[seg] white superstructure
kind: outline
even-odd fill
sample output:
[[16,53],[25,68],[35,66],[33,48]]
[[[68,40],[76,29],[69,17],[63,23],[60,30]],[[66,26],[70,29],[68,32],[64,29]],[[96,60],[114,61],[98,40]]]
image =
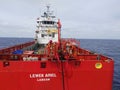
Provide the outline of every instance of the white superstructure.
[[42,44],[46,44],[50,42],[48,41],[57,42],[59,41],[59,36],[60,24],[59,26],[60,23],[58,19],[55,18],[57,17],[53,16],[53,12],[52,12],[48,9],[51,7],[47,6],[47,11],[45,12],[44,13],[41,17],[37,18],[37,27],[35,39],[37,42],[37,43]]

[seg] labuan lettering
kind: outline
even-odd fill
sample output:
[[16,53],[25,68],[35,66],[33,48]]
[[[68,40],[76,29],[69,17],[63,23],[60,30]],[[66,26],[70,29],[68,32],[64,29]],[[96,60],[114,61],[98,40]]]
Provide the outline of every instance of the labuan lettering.
[[50,81],[50,78],[39,78],[41,79],[37,79],[37,81]]

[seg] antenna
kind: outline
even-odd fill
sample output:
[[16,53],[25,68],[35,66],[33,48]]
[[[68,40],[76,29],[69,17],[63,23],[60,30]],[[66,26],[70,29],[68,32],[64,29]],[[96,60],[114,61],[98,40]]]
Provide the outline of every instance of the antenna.
[[50,5],[47,5],[47,13],[49,13]]

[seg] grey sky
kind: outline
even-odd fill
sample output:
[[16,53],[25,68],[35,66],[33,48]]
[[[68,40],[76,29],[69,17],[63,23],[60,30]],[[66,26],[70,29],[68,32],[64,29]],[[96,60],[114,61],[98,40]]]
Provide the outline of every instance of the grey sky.
[[62,37],[75,38],[84,38],[103,39],[120,39],[120,0],[0,0],[0,37],[33,37],[34,39],[34,32],[36,29],[36,19],[46,8],[44,7],[48,4],[50,4],[56,15],[61,19],[62,25]]

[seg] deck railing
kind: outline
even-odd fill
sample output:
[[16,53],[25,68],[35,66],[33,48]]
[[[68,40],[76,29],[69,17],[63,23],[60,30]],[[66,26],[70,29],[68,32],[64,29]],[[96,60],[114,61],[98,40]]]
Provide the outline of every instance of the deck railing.
[[15,51],[23,48],[31,45],[35,43],[34,41],[30,41],[30,42],[25,43],[13,46],[6,48],[4,48],[0,50],[0,54],[10,54]]
[[[7,61],[5,60],[10,61],[36,61],[45,59],[48,60],[51,58],[49,57],[47,57],[44,53],[43,55],[35,54],[28,55],[22,54],[0,54],[0,61]],[[104,61],[108,60],[108,61],[113,59],[106,57],[102,55],[96,54],[94,55],[90,54],[92,55],[86,54],[82,55],[84,54],[81,55],[77,55],[77,57],[76,58],[72,58],[72,57],[68,59],[68,61],[71,60],[69,61],[74,60],[84,61],[87,60],[95,60],[102,61],[100,60]]]

